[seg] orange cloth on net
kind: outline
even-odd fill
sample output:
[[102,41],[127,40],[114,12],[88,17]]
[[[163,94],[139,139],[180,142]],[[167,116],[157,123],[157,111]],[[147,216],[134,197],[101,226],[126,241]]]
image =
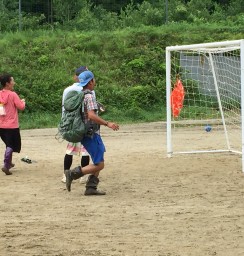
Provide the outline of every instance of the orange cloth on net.
[[176,84],[175,82],[174,88],[171,94],[171,105],[173,117],[178,117],[182,108],[183,108],[183,105],[185,93],[183,85],[180,79],[177,79]]

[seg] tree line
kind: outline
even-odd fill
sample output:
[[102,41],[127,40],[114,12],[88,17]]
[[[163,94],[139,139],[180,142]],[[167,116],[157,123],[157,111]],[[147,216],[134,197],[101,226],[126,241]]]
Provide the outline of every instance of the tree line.
[[102,30],[112,30],[127,27],[136,27],[139,25],[145,25],[160,26],[167,23],[180,22],[194,23],[199,22],[225,22],[229,20],[241,23],[244,23],[244,6],[240,0],[150,0],[146,1],[140,0],[0,0],[0,32],[24,30],[33,29],[54,29],[59,28],[63,29]]

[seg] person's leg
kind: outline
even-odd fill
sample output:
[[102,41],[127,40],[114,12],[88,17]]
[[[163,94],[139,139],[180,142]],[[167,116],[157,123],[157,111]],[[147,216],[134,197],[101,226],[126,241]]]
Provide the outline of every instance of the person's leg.
[[10,165],[9,169],[13,168],[13,167],[16,165],[12,163],[12,158],[13,154],[11,154],[10,159]]
[[102,141],[100,137],[98,139],[98,145],[100,145],[100,150],[98,150],[92,154],[94,161],[95,163],[96,161],[103,160],[97,164],[89,165],[88,165],[83,168],[82,167],[82,171],[85,175],[86,173],[90,174],[86,182],[86,189],[84,194],[87,196],[94,195],[105,195],[106,193],[102,191],[97,190],[97,187],[99,183],[99,179],[98,177],[100,172],[104,167],[104,156],[105,148]]
[[83,155],[81,158],[81,167],[85,167],[85,166],[89,165],[90,160],[90,156],[88,155]]
[[64,157],[64,169],[63,167],[64,173],[63,172],[62,182],[65,183],[66,181],[65,170],[70,170],[70,169],[72,165],[73,159],[73,155],[79,155],[81,151],[81,144],[80,142],[76,143],[68,142],[66,149],[66,153]]
[[66,182],[65,170],[67,170],[71,168],[72,163],[73,159],[73,155],[65,154],[64,159],[64,165],[63,172],[63,176],[61,181],[64,183]]
[[65,154],[64,159],[64,171],[70,169],[72,164],[73,159],[73,155],[71,155]]
[[5,154],[4,155],[4,167],[3,165],[2,170],[6,175],[10,175],[13,173],[8,170],[13,167],[14,167],[14,164],[12,162],[12,160],[13,152],[17,152],[20,153],[21,149],[21,139],[19,127],[14,129],[1,129],[1,138],[5,144],[6,146]]
[[71,191],[71,185],[72,181],[80,178],[84,176],[84,175],[91,174],[94,176],[98,177],[98,176],[100,172],[104,167],[104,162],[101,162],[97,164],[90,164],[86,166],[83,168],[80,167],[82,166],[75,167],[75,168],[71,170],[67,170],[65,171],[66,179],[66,186],[68,191]]
[[11,168],[12,163],[12,159],[13,149],[9,147],[6,147],[5,153],[4,156],[4,165],[2,169],[2,170],[6,175],[10,175],[13,173],[8,170]]
[[[82,152],[81,162],[81,166],[82,168],[88,165],[89,165],[90,161],[90,157],[88,153],[84,148],[83,146],[83,150],[86,152]],[[87,182],[88,178],[89,175],[85,175],[81,177],[79,181],[80,183],[85,184]]]
[[87,196],[96,195],[105,195],[106,193],[102,191],[97,190],[97,187],[99,183],[99,179],[98,177],[94,175],[90,175],[87,181],[86,185],[86,189],[84,194]]
[[[65,172],[66,176],[66,186],[68,191],[72,190],[71,189],[71,185],[72,181],[81,177],[87,174],[91,174],[96,177],[98,177],[99,173],[104,167],[104,157],[105,147],[101,138],[99,134],[94,134],[93,138],[85,137],[85,138],[82,142],[82,143],[91,157],[94,164],[90,164],[82,168],[79,166],[75,168],[72,170],[68,170]],[[96,194],[100,193],[99,192],[98,190]]]

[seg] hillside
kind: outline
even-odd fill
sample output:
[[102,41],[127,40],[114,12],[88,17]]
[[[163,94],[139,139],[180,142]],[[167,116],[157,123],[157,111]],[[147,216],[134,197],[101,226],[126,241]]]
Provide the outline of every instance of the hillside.
[[87,32],[77,31],[73,32],[65,31],[31,31],[19,33],[6,33],[0,40],[0,50],[1,54],[0,73],[7,72],[12,73],[17,83],[15,90],[26,99],[27,105],[25,114],[34,113],[46,113],[59,114],[60,110],[62,90],[71,83],[74,70],[77,66],[86,65],[94,72],[97,83],[97,98],[107,106],[107,115],[112,118],[120,118],[125,120],[133,115],[131,120],[140,120],[147,121],[143,112],[153,111],[163,111],[165,104],[165,46],[240,39],[244,37],[244,28],[240,25],[225,26],[227,24],[198,24],[177,23],[156,27],[144,27],[107,32]]

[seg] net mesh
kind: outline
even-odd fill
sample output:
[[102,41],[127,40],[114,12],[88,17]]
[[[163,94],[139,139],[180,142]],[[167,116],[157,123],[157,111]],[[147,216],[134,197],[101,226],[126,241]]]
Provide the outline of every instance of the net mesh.
[[[185,93],[183,107],[178,117],[172,116],[172,141],[178,150],[217,150],[221,149],[226,150],[234,150],[241,151],[241,78],[240,55],[240,46],[232,46],[234,47],[208,48],[204,48],[188,50],[171,51],[171,91],[174,87],[175,81],[179,78],[181,79]],[[176,136],[178,131],[184,132],[186,142],[179,143],[179,138]],[[187,143],[187,134],[196,134],[195,139],[197,143],[193,141]],[[214,138],[217,134],[223,137],[217,145]],[[211,131],[205,128],[210,127]]]

